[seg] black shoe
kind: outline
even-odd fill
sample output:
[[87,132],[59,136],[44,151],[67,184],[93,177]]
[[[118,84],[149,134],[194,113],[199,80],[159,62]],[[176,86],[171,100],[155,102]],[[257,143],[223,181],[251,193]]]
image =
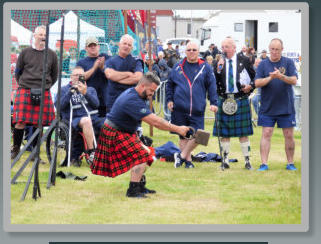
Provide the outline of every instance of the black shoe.
[[251,166],[250,162],[246,162],[245,165],[245,169],[250,170],[252,170],[252,166]]
[[155,194],[156,192],[155,190],[151,190],[145,187],[146,183],[146,177],[147,176],[143,175],[140,181],[141,193],[146,194]]
[[11,159],[17,158],[15,157],[19,154],[20,150],[20,147],[18,146],[12,146],[11,151]]
[[145,187],[146,186],[141,186],[141,193],[146,194],[154,194],[157,192],[155,190],[151,190]]
[[230,167],[228,163],[224,162],[223,165],[224,169],[229,169]]
[[141,191],[141,183],[139,182],[130,182],[129,188],[128,189],[126,193],[127,198],[128,197],[139,198],[147,198],[147,196],[143,193]]
[[185,168],[195,168],[194,164],[190,161],[185,161]]

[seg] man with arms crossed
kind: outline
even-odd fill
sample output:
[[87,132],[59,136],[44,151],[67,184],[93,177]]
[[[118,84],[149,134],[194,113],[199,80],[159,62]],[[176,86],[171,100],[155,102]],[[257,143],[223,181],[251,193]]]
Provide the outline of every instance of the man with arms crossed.
[[134,87],[143,76],[143,64],[141,60],[135,58],[130,54],[133,48],[133,39],[130,35],[126,34],[121,37],[119,44],[119,51],[118,55],[112,57],[107,60],[105,67],[105,74],[108,80],[106,99],[107,114],[109,112],[113,105],[115,101],[121,93],[129,88]]

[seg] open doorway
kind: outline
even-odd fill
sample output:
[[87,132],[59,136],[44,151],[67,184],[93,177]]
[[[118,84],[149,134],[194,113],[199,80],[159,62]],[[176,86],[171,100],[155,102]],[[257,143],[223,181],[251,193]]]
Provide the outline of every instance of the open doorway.
[[257,49],[257,27],[258,21],[256,20],[246,20],[245,23],[245,42],[246,46],[251,47],[253,47],[256,51]]

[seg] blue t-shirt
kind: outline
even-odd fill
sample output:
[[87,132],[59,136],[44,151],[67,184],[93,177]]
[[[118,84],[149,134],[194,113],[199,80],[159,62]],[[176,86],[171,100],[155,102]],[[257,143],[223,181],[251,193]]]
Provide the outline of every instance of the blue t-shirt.
[[[100,106],[105,106],[107,97],[106,95],[107,91],[107,79],[104,73],[104,71],[99,68],[98,68],[86,82],[87,86],[95,88],[95,89],[97,93],[100,104]],[[79,66],[83,68],[85,72],[92,68],[97,58],[98,57],[86,57],[82,59],[81,59],[77,62],[76,66]],[[103,53],[99,55],[105,57],[105,62],[111,57],[104,53]]]
[[130,88],[123,92],[116,100],[111,110],[107,115],[107,119],[108,119],[128,133],[134,133],[140,125],[142,118],[152,113],[151,112],[145,100],[142,99],[134,88]]
[[[114,71],[127,72],[129,71],[134,73],[137,72],[142,72],[143,74],[143,68],[142,61],[133,57],[129,55],[125,58],[123,58],[118,55],[107,60],[105,64],[105,68],[110,68],[116,70]],[[107,98],[106,102],[107,112],[109,112],[118,96],[124,91],[128,89],[129,88],[133,87],[136,85],[131,85],[121,84],[112,80],[108,80],[107,91]]]
[[[261,104],[259,113],[262,114],[271,116],[295,114],[294,103],[294,94],[292,85],[288,84],[281,80],[277,79],[272,79],[266,86],[262,87],[261,92]],[[255,80],[268,77],[270,72],[273,72],[275,67],[281,71],[285,71],[285,76],[297,76],[297,72],[294,63],[290,58],[282,57],[278,62],[271,62],[270,59],[266,59],[261,62],[257,68]]]

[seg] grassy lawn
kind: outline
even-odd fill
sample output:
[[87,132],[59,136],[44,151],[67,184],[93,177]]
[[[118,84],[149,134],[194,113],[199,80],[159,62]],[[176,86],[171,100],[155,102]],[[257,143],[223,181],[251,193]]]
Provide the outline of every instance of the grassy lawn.
[[[173,163],[157,161],[146,172],[148,188],[157,190],[157,194],[152,195],[147,199],[128,199],[125,195],[128,186],[130,174],[127,173],[113,179],[100,176],[92,175],[88,166],[84,160],[81,168],[60,168],[56,169],[71,172],[80,176],[88,176],[87,181],[78,181],[57,178],[56,186],[46,189],[46,183],[48,178],[49,164],[40,165],[40,183],[42,197],[35,202],[32,198],[32,184],[24,202],[20,201],[31,166],[30,164],[18,179],[18,183],[11,186],[11,224],[18,224],[301,224],[301,132],[295,132],[296,151],[295,156],[295,164],[298,170],[294,172],[285,171],[286,161],[283,135],[281,130],[275,128],[269,160],[270,171],[264,172],[256,171],[260,164],[259,144],[261,135],[261,128],[256,126],[254,135],[250,137],[251,145],[251,162],[255,169],[251,171],[244,170],[244,162],[238,139],[232,139],[230,158],[237,158],[239,162],[231,164],[231,168],[222,172],[219,163],[195,163],[196,169],[174,168]],[[170,140],[177,144],[178,137],[167,132],[154,129],[154,147],[160,146]],[[217,138],[211,137],[209,147],[200,146],[194,151],[194,155],[201,151],[219,153]],[[25,153],[22,160],[12,169],[11,175],[13,176],[29,153]],[[206,131],[212,131],[213,120],[206,120]],[[144,124],[144,134],[149,136],[149,127]],[[42,159],[47,159],[42,148]]]

